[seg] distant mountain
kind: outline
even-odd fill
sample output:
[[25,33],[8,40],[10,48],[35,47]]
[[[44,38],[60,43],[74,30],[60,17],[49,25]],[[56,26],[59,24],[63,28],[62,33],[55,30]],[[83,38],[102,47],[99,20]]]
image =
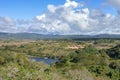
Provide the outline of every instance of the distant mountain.
[[43,34],[31,33],[4,33],[0,32],[0,39],[35,39],[33,40],[42,39],[93,39],[106,38],[113,38],[120,39],[120,35],[112,34],[106,34],[92,35],[47,35]]

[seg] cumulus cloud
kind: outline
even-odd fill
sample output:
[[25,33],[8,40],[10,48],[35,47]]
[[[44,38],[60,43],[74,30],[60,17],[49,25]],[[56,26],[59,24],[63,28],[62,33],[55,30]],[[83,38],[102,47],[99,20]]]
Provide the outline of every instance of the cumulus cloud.
[[[45,13],[39,16],[36,16],[34,19],[35,23],[34,21],[35,25],[33,25],[37,27],[37,28],[33,27],[32,29],[34,28],[34,32],[35,31],[41,30],[40,31],[44,29],[44,31],[51,33],[51,32],[54,33],[64,34],[75,33],[80,33],[81,30],[81,32],[84,31],[88,31],[90,30],[89,23],[89,22],[93,20],[89,18],[89,16],[90,12],[88,8],[81,8],[81,5],[83,4],[79,3],[78,3],[74,1],[67,0],[65,4],[63,5],[56,6],[52,5],[48,5],[48,13]],[[31,31],[31,28],[30,29]]]
[[120,0],[107,0],[109,3],[110,4],[119,11],[120,11]]
[[76,8],[79,4],[77,2],[69,0],[66,0],[66,3],[63,5],[66,7],[71,7]]
[[[109,13],[107,13],[103,14],[101,10],[97,10],[95,9],[89,10],[89,8],[85,7],[81,2],[77,2],[72,0],[66,0],[65,4],[56,6],[51,4],[47,6],[48,10],[48,11],[40,15],[34,17],[30,20],[26,20],[22,19],[15,20],[9,17],[0,17],[0,30],[6,31],[19,32],[31,32],[43,34],[102,34],[106,33],[113,34],[113,33],[115,34],[120,33],[120,27],[119,29],[120,21],[120,16],[115,16]],[[119,1],[120,0],[115,0],[114,3],[112,3],[110,2],[114,0],[108,0],[110,4],[111,4],[119,10],[120,10]]]
[[1,33],[2,31],[6,32],[11,31],[16,29],[15,24],[16,26],[14,19],[13,19],[10,17],[0,17],[0,29]]
[[83,6],[81,3],[69,0],[66,0],[66,3],[62,5],[56,6],[52,5],[48,5],[48,13],[45,13],[41,15],[40,16],[35,18],[36,20],[36,22],[33,22],[38,24],[35,24],[36,28],[34,27],[33,26],[35,32],[36,31],[40,31],[44,32],[45,31],[51,33],[68,34],[82,34],[97,33],[101,33],[105,28],[109,28],[111,26],[110,23],[115,20],[113,20],[114,18],[115,17],[108,13],[107,14],[103,14],[100,10],[95,10],[95,9],[91,11],[88,8],[84,7]]
[[41,20],[42,20],[47,17],[45,16],[47,15],[43,14],[39,16],[36,16],[36,19]]
[[56,7],[53,5],[48,5],[48,9],[51,13],[55,13]]

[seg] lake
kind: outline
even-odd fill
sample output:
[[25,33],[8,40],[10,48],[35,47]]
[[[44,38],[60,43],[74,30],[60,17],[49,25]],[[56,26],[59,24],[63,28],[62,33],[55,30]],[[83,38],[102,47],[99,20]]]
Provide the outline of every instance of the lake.
[[53,59],[49,58],[45,59],[47,58],[31,58],[32,61],[39,62],[43,62],[49,65],[56,62],[60,62],[59,61],[58,59]]

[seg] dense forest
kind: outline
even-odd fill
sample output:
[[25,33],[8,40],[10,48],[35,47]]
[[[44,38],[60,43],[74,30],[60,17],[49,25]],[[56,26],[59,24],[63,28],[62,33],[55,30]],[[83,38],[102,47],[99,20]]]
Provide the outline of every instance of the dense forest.
[[[120,40],[108,39],[88,40],[68,40],[70,39],[64,40],[60,39],[58,40],[1,40],[0,43],[0,80],[120,80]],[[56,62],[49,65],[43,62],[36,62],[31,60],[32,57],[38,57],[42,58],[46,57],[48,58],[59,59],[59,62]]]

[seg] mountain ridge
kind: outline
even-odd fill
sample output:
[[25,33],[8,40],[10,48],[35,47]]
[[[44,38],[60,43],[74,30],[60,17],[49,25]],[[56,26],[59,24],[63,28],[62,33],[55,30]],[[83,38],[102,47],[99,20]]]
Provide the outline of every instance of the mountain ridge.
[[0,32],[0,39],[89,39],[93,38],[97,39],[102,38],[115,38],[120,39],[120,34],[104,34],[90,35],[59,35],[45,34],[31,33],[10,33]]

